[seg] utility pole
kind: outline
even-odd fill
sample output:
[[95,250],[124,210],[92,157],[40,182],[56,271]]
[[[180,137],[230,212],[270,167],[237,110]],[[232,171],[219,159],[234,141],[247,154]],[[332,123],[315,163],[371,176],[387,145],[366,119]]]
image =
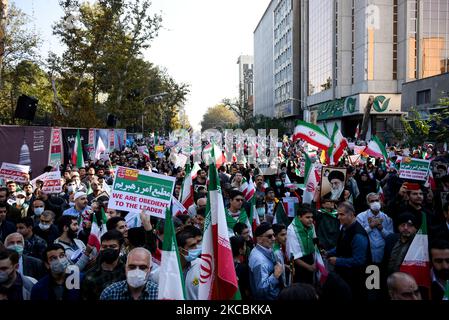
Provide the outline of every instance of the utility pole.
[[5,52],[5,42],[6,22],[7,14],[8,0],[0,0],[0,89],[2,89],[3,85],[2,73],[3,67],[3,59]]

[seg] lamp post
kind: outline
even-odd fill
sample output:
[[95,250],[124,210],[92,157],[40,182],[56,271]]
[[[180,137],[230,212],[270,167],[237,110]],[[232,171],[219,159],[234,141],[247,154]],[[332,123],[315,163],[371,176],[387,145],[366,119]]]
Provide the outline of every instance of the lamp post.
[[[142,101],[144,106],[149,103],[151,103],[152,104],[161,102],[164,98],[164,97],[168,95],[168,93],[167,92],[163,92],[161,93],[160,93],[152,95],[145,97]],[[144,135],[144,116],[146,113],[147,112],[142,112],[141,120],[142,132],[143,137]]]

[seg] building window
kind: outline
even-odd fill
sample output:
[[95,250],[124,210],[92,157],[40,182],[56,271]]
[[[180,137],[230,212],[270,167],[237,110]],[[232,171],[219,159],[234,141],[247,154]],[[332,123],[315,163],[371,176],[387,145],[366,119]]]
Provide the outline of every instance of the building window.
[[419,91],[417,93],[417,105],[429,104],[430,102],[431,94],[431,90],[429,89],[425,90]]
[[333,63],[335,52],[333,45],[335,33],[334,30],[334,0],[324,0],[320,1],[309,1],[308,15],[309,27],[308,33],[309,45],[309,57],[308,66],[309,90],[308,94],[311,95],[324,91],[332,87],[333,75]]
[[422,0],[419,7],[421,20],[419,25],[420,33],[419,45],[420,51],[420,78],[424,78],[444,73],[449,71],[449,0]]
[[354,69],[355,43],[355,0],[352,0],[352,21],[351,25],[352,29],[351,40],[352,41],[351,46],[351,84],[354,84]]
[[408,63],[407,67],[408,73],[407,75],[408,79],[417,79],[417,44],[417,33],[418,9],[418,0],[411,0],[407,2],[407,21],[408,19],[407,27],[408,29],[407,34],[407,57]]
[[397,60],[398,40],[398,0],[393,0],[393,74],[392,76],[393,80],[397,80]]

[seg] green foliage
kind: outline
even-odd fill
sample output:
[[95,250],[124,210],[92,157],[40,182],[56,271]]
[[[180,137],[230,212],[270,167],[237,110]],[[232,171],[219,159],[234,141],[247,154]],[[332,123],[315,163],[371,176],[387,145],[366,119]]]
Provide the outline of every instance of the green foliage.
[[210,107],[203,116],[203,120],[201,122],[201,126],[203,131],[209,129],[219,129],[231,128],[238,124],[238,119],[234,112],[230,110],[223,104],[220,104],[213,107]]

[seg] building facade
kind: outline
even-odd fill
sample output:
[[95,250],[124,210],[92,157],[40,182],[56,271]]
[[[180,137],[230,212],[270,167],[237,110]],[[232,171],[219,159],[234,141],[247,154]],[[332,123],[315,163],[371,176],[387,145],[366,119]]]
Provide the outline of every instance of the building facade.
[[253,99],[254,93],[253,84],[254,86],[253,79],[253,75],[254,57],[249,55],[242,55],[238,58],[237,62],[239,69],[239,95],[242,104],[247,103],[249,109],[253,112]]
[[357,125],[361,124],[366,106],[371,96],[373,100],[371,108],[367,139],[373,134],[391,141],[395,131],[401,130],[400,116],[409,110],[409,106],[404,105],[401,94],[403,85],[408,82],[437,75],[448,71],[449,0],[373,0],[369,1],[347,0],[320,0],[318,1],[302,1],[303,10],[308,13],[303,16],[302,28],[306,30],[302,39],[302,46],[308,49],[303,51],[307,56],[301,58],[303,71],[307,76],[307,81],[302,88],[302,94],[307,96],[308,113],[305,118],[310,121],[327,127],[331,132],[336,122],[346,137],[354,137]]
[[255,98],[254,115],[260,114],[270,117],[283,118],[289,126],[293,126],[295,119],[302,116],[300,89],[301,85],[300,52],[300,0],[272,0],[254,32],[255,76]]

